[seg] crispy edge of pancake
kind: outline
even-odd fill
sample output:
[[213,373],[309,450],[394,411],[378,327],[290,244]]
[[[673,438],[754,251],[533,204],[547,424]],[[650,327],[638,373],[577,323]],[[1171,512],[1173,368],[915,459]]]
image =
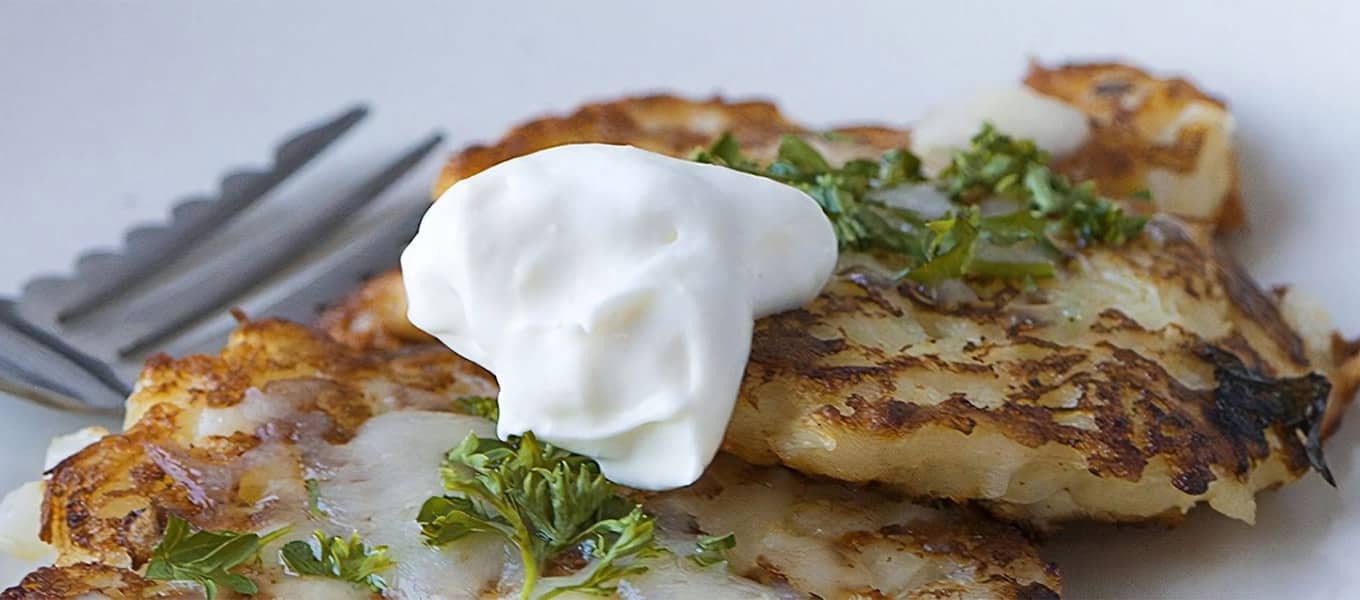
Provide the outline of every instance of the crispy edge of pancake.
[[141,600],[157,598],[178,598],[184,595],[163,583],[149,580],[130,570],[103,564],[85,562],[63,566],[42,567],[29,574],[18,584],[0,593],[0,600],[59,600],[97,598],[109,598],[115,600]]
[[1078,63],[1046,68],[1032,61],[1024,82],[1028,87],[1076,108],[1087,115],[1093,131],[1084,147],[1057,161],[1056,168],[1077,180],[1095,180],[1101,192],[1112,197],[1126,197],[1139,190],[1151,188],[1158,209],[1194,221],[1209,221],[1224,230],[1242,226],[1244,215],[1235,155],[1232,149],[1233,120],[1225,102],[1206,93],[1181,77],[1158,78],[1138,68],[1118,63]]
[[[645,493],[644,505],[662,521],[680,516],[705,533],[733,532],[739,545],[728,553],[732,570],[765,585],[783,583],[814,593],[826,583],[816,581],[819,574],[830,580],[840,579],[840,568],[875,571],[911,568],[905,563],[883,560],[905,549],[936,568],[953,563],[960,576],[941,578],[905,592],[905,596],[886,596],[875,588],[812,597],[869,598],[900,597],[912,600],[979,598],[1057,599],[1061,588],[1060,568],[1036,555],[1036,540],[1024,530],[997,520],[976,507],[904,500],[884,488],[858,486],[840,481],[810,478],[787,468],[751,465],[731,455],[720,454],[701,479],[690,487],[659,494]],[[875,549],[885,550],[875,561],[861,558],[874,555]],[[831,560],[813,561],[816,556],[833,556]],[[792,567],[801,564],[809,567],[801,571]],[[882,575],[865,574],[873,581]],[[781,495],[792,486],[794,493]]]

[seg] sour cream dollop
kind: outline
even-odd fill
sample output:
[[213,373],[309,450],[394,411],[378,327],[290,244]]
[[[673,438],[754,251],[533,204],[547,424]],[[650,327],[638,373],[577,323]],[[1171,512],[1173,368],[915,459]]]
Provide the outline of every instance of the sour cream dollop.
[[558,446],[596,459],[608,479],[636,488],[658,490],[688,485],[697,479],[716,454],[728,422],[749,355],[754,319],[803,305],[818,294],[834,270],[838,248],[832,227],[814,200],[796,188],[726,168],[676,159],[626,146],[576,143],[548,149],[502,163],[454,185],[430,209],[402,259],[410,321],[458,353],[495,373],[500,385],[498,435],[503,438],[528,431]]

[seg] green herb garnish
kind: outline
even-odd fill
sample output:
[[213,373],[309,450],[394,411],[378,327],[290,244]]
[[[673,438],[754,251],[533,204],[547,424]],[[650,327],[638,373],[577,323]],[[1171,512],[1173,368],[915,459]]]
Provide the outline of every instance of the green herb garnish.
[[640,506],[635,507],[622,518],[599,521],[586,532],[588,539],[582,541],[588,550],[587,555],[591,560],[582,573],[576,575],[577,582],[556,586],[539,597],[544,600],[571,591],[602,595],[612,594],[618,587],[611,583],[629,575],[640,574],[648,569],[634,559],[654,556],[663,552],[654,540],[654,524],[652,518],[644,514]]
[[248,578],[232,571],[251,560],[257,559],[260,548],[270,541],[286,533],[286,527],[261,536],[254,533],[241,533],[229,531],[199,531],[190,533],[190,523],[172,513],[168,518],[162,540],[153,550],[145,575],[148,579],[166,581],[191,581],[202,585],[208,600],[214,600],[219,586],[243,595],[254,595],[258,590],[256,584]]
[[696,541],[696,552],[690,558],[700,566],[708,566],[729,561],[727,551],[736,546],[736,539],[734,534],[730,533],[723,536],[701,536]]
[[653,520],[635,504],[626,500],[600,472],[598,464],[588,458],[538,442],[531,432],[504,442],[471,434],[446,454],[441,470],[444,488],[450,493],[430,498],[422,506],[417,519],[427,544],[438,546],[478,532],[494,533],[517,547],[525,573],[520,598],[530,598],[546,564],[572,550],[591,560],[579,582],[548,591],[545,598],[569,589],[605,593],[613,589],[609,583],[621,577],[646,570],[637,560],[659,551],[653,539]]
[[394,564],[386,555],[387,546],[368,546],[362,543],[355,532],[347,539],[336,536],[328,536],[319,530],[312,533],[316,545],[302,540],[290,541],[280,551],[280,560],[293,574],[329,577],[366,587],[377,594],[385,590],[385,583],[378,573]]
[[[1075,185],[1048,167],[1048,156],[1029,140],[1016,140],[997,132],[990,124],[985,124],[966,150],[958,152],[933,184],[951,198],[953,209],[942,218],[930,220],[915,212],[883,202],[878,191],[924,182],[919,158],[904,149],[892,149],[875,160],[852,160],[836,168],[802,138],[790,135],[782,138],[774,162],[764,166],[742,154],[733,136],[724,133],[712,146],[696,153],[692,159],[767,177],[802,189],[819,204],[831,222],[842,250],[891,253],[906,259],[900,277],[927,284],[962,277],[986,277],[1028,282],[1055,274],[1060,243],[1083,247],[1093,244],[1120,245],[1140,233],[1147,218],[1126,214],[1119,205],[1095,194],[1092,182]],[[1019,206],[1012,213],[982,217],[974,205],[990,197],[1010,198]],[[1026,260],[998,260],[996,249],[1022,245],[1029,255]]]
[[[969,149],[955,153],[951,162],[939,175],[937,183],[940,189],[957,201],[971,203],[993,196],[1012,199],[1029,209],[1034,216],[1053,220],[1060,227],[1052,228],[1050,233],[1069,236],[1079,247],[1095,244],[1120,245],[1139,233],[1147,221],[1146,217],[1126,214],[1119,205],[1096,194],[1094,183],[1090,181],[1074,184],[1066,177],[1051,170],[1047,153],[1037,147],[1032,140],[1016,139],[999,132],[989,123],[984,123],[979,133],[972,138]],[[1145,192],[1138,195],[1141,200],[1151,196]]]
[[312,478],[304,479],[304,484],[307,495],[307,507],[306,511],[309,517],[314,518],[320,518],[324,516],[323,512],[320,508],[320,502],[319,481]]
[[498,420],[499,416],[499,410],[497,401],[494,397],[478,396],[465,396],[455,399],[456,406],[461,413],[477,416],[494,421]]

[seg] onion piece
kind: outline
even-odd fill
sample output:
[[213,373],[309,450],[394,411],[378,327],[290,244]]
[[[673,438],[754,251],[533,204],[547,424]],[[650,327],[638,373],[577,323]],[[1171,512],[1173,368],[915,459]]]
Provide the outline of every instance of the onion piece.
[[902,209],[914,213],[924,220],[932,220],[942,218],[954,207],[948,197],[930,184],[909,184],[894,187],[877,189],[868,193],[867,197],[871,200],[877,201],[894,208]]

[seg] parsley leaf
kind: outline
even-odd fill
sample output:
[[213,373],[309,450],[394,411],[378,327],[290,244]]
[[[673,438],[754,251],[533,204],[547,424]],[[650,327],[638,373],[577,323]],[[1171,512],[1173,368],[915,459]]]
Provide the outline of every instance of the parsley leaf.
[[689,557],[700,566],[708,566],[728,561],[727,551],[736,546],[736,539],[734,534],[730,533],[723,536],[701,536],[696,541],[696,553]]
[[904,149],[891,149],[882,154],[879,160],[879,187],[889,187],[907,183],[924,181],[925,178],[921,171],[921,162],[919,157]]
[[315,545],[303,540],[290,541],[280,551],[280,560],[293,574],[329,577],[364,586],[376,593],[381,593],[385,588],[385,581],[377,574],[394,564],[386,555],[387,546],[368,546],[362,543],[355,532],[347,539],[336,536],[328,536],[318,530],[313,533]]
[[471,415],[482,417],[495,422],[499,417],[499,410],[497,401],[495,398],[483,396],[465,396],[455,399],[456,406],[460,412]]
[[730,133],[723,133],[708,149],[697,152],[692,159],[698,162],[716,164],[743,171],[754,172],[759,168],[755,162],[745,158],[742,154],[738,143]]
[[920,266],[907,269],[901,276],[923,283],[935,283],[947,279],[960,277],[969,273],[969,268],[973,260],[975,245],[979,235],[979,218],[976,209],[970,207],[955,214],[951,217],[930,222],[926,226],[930,234],[926,246],[926,259]]
[[426,543],[437,546],[477,533],[493,533],[512,543],[518,549],[525,573],[520,598],[530,598],[546,564],[568,550],[580,550],[593,559],[580,583],[572,584],[573,589],[606,591],[608,582],[646,569],[635,560],[649,555],[655,548],[652,518],[617,493],[615,486],[604,478],[594,460],[537,441],[531,432],[504,442],[471,434],[446,454],[441,470],[446,495],[429,498],[416,517]]
[[662,552],[654,540],[654,524],[652,518],[644,514],[640,506],[636,506],[623,518],[603,520],[593,525],[587,533],[591,537],[584,544],[591,561],[578,577],[579,581],[553,588],[542,595],[539,600],[545,600],[570,591],[598,594],[611,594],[616,591],[618,585],[609,583],[630,575],[639,574],[646,571],[648,567],[626,559],[630,557],[641,558],[656,556]]
[[777,154],[777,161],[768,168],[771,173],[786,173],[791,177],[796,178],[829,173],[833,170],[830,165],[820,153],[803,139],[793,135],[784,135],[781,139]]
[[229,531],[199,531],[190,533],[190,523],[172,513],[168,519],[162,540],[153,550],[145,575],[148,579],[167,581],[193,581],[203,586],[207,600],[214,600],[219,586],[243,595],[253,595],[259,590],[253,581],[232,571],[247,562],[257,558],[260,548],[270,541],[286,533],[286,527],[262,536],[254,533],[241,533]]

